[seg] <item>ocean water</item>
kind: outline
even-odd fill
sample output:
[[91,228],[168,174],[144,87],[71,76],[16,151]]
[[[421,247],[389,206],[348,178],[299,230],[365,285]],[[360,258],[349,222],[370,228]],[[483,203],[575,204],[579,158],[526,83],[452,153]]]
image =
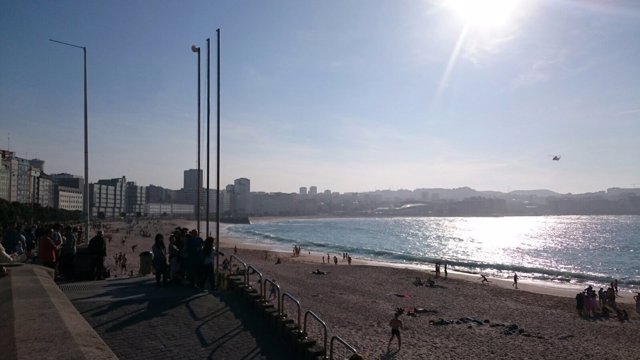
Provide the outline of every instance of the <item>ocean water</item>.
[[259,220],[250,225],[229,225],[226,230],[251,242],[263,244],[290,251],[293,245],[300,245],[305,250],[336,254],[347,252],[356,257],[370,260],[432,267],[436,261],[446,261],[452,270],[487,274],[493,277],[511,277],[515,271],[521,278],[561,285],[581,286],[585,284],[604,285],[617,278],[620,286],[633,291],[640,291],[640,216],[541,216],[531,217],[390,218],[348,218]]

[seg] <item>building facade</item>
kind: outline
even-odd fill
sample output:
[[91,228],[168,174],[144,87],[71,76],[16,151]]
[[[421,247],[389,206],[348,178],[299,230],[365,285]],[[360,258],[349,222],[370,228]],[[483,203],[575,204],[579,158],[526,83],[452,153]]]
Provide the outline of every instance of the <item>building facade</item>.
[[145,206],[146,202],[146,188],[143,186],[137,186],[135,182],[127,182],[126,187],[126,211],[127,215],[136,216],[141,216],[146,214],[146,210]]

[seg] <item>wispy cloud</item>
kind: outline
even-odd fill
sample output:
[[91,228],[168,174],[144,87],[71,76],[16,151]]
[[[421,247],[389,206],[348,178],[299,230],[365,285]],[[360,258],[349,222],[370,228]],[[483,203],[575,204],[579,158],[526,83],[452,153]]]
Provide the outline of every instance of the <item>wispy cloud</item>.
[[640,114],[640,108],[636,109],[632,109],[621,111],[615,114],[617,116],[624,116],[629,115]]
[[494,56],[500,53],[512,42],[517,39],[517,33],[513,33],[497,38],[485,38],[477,36],[469,36],[462,53],[462,58],[475,64],[479,64],[484,57],[490,56]]
[[526,70],[518,75],[513,82],[515,87],[522,87],[529,86],[550,80],[554,75],[559,67],[565,62],[567,53],[566,49],[555,51],[555,52],[545,57],[532,60]]

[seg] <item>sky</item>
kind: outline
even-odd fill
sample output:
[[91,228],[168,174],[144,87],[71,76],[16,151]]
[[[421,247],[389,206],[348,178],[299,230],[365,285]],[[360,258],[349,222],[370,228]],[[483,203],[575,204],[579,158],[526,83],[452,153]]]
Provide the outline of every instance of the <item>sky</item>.
[[83,50],[49,42],[53,39],[88,47],[89,181],[125,176],[139,185],[153,184],[173,189],[182,188],[184,170],[197,167],[197,55],[190,50],[193,43],[201,48],[202,169],[206,169],[206,39],[211,37],[211,188],[216,182],[216,28],[221,33],[221,188],[242,176],[251,179],[251,191],[296,192],[302,186],[341,192],[468,186],[478,190],[502,191],[548,189],[564,193],[584,193],[614,187],[640,187],[640,2],[631,0],[503,0],[179,1],[35,1],[7,0],[0,2],[0,148],[15,151],[18,156],[45,160],[45,172],[83,175]]

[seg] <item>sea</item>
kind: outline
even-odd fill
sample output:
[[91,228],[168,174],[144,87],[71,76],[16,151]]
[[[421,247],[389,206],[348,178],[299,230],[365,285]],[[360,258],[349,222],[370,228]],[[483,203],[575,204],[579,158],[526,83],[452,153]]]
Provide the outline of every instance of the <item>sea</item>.
[[549,285],[566,287],[605,286],[617,278],[620,287],[632,291],[640,291],[640,216],[515,216],[511,217],[405,217],[383,218],[279,218],[266,220],[252,219],[252,224],[226,226],[225,230],[249,243],[265,245],[278,250],[290,251],[294,245],[302,246],[303,251],[337,254],[345,252],[358,259],[431,269],[436,262],[447,263],[449,269],[461,272],[481,274],[507,279],[517,272],[520,279],[542,282]]

